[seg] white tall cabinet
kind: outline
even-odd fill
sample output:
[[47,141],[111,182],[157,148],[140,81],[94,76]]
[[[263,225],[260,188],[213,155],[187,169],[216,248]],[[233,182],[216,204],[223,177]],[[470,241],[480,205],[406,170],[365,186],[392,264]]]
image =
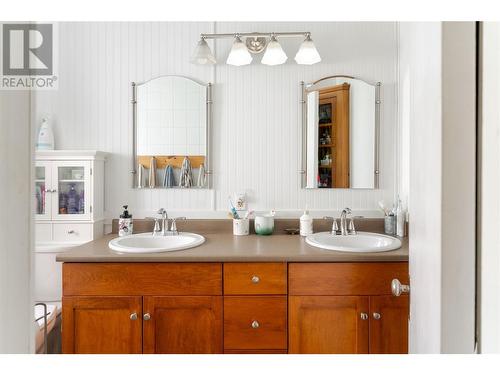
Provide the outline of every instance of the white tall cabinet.
[[106,154],[98,151],[77,151],[55,150],[53,151],[37,151],[36,156],[35,179],[35,194],[36,242],[45,244],[50,243],[67,243],[74,244],[87,242],[102,236],[104,220],[104,166]]
[[56,150],[52,151],[37,151],[35,158],[35,194],[34,198],[35,216],[35,262],[34,293],[36,301],[50,302],[59,305],[61,299],[62,281],[61,264],[55,261],[57,254],[66,251],[72,247],[102,237],[104,229],[104,167],[106,154],[98,151],[77,151]]

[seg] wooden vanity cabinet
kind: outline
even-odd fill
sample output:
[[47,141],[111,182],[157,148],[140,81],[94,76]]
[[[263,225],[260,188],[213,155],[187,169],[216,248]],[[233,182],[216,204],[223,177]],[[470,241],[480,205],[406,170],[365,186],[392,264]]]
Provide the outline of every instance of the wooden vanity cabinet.
[[408,353],[408,300],[406,296],[392,297],[390,287],[392,279],[397,278],[403,282],[408,283],[408,266],[406,262],[394,263],[289,263],[289,353],[298,354],[314,354],[319,353],[330,354],[383,353],[387,354]]
[[262,353],[406,353],[408,342],[408,296],[392,297],[390,288],[391,280],[396,277],[404,283],[408,282],[408,266],[406,262],[379,263],[251,263],[63,263],[63,353],[119,353],[124,354],[147,353],[224,353],[232,354]]

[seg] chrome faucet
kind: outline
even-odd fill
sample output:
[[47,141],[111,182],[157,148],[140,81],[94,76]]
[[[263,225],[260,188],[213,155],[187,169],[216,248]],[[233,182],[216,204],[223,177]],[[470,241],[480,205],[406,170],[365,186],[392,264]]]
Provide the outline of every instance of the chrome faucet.
[[[147,217],[147,219],[154,220],[154,228],[152,234],[154,236],[160,235],[165,236],[178,235],[179,233],[177,229],[176,221],[181,220],[186,220],[186,217],[179,217],[170,219],[171,221],[170,230],[169,227],[169,221],[167,212],[164,208],[160,208],[157,213],[157,214],[161,215],[161,218]],[[161,229],[159,223],[161,219]]]
[[[345,208],[342,212],[340,218],[340,229],[341,235],[345,236],[349,234],[347,227],[347,215],[351,214],[351,212],[352,212],[350,208]],[[351,222],[352,228],[354,228],[354,224],[351,218]]]

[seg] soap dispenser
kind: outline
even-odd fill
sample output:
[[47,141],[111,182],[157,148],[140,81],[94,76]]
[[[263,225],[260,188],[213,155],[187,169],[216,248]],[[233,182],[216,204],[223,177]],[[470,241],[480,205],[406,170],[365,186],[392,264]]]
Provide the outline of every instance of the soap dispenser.
[[303,214],[300,218],[300,235],[303,236],[307,236],[313,234],[313,220],[309,213],[307,206]]
[[118,233],[120,237],[130,235],[133,233],[133,226],[132,215],[130,215],[127,209],[128,209],[128,205],[123,206],[124,210],[123,212],[120,216],[119,223],[119,229]]

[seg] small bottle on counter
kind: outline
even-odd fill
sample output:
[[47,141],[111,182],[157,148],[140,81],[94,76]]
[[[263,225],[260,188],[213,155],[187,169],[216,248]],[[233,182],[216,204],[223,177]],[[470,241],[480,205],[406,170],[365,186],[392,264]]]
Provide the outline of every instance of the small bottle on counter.
[[313,220],[309,213],[307,206],[303,214],[300,218],[300,235],[303,236],[307,236],[313,234]]
[[123,206],[124,210],[123,212],[120,216],[119,223],[119,229],[118,233],[120,237],[123,236],[131,235],[133,232],[133,223],[132,216],[128,211],[128,205]]

